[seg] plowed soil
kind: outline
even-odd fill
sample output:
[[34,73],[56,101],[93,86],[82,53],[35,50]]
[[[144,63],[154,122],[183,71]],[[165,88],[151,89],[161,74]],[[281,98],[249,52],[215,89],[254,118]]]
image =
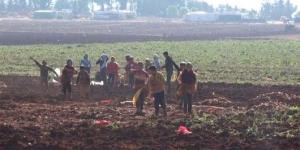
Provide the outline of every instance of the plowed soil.
[[[142,20],[124,21],[103,21],[73,20],[69,21],[55,20],[22,20],[4,19],[0,21],[0,44],[10,45],[33,44],[41,44],[50,43],[54,44],[75,43],[96,43],[119,42],[151,41],[158,41],[162,40],[169,41],[205,40],[234,39],[251,39],[281,35],[286,35],[284,25],[280,24],[270,24],[226,23],[207,24],[191,23],[186,23],[179,21],[174,22],[160,21],[146,21]],[[298,30],[296,30],[289,34],[297,34]]]
[[[101,87],[92,87],[92,96],[91,100],[80,100],[78,97],[78,89],[74,85],[74,100],[70,101],[64,101],[60,95],[60,88],[58,84],[51,84],[50,89],[48,94],[42,94],[38,84],[38,78],[34,77],[8,76],[0,76],[0,83],[0,149],[111,149],[297,149],[300,145],[300,140],[299,136],[288,138],[273,136],[269,138],[261,138],[254,136],[241,137],[223,133],[219,134],[212,128],[208,126],[203,128],[192,128],[193,124],[187,124],[193,117],[184,115],[177,107],[177,102],[173,96],[168,96],[168,117],[153,117],[153,103],[150,99],[146,102],[145,109],[146,116],[142,117],[133,116],[135,109],[129,101],[131,96],[128,88],[124,86],[114,90]],[[193,100],[195,117],[207,114],[218,116],[226,114],[241,112],[251,115],[250,111],[265,111],[275,109],[277,110],[278,103],[284,103],[279,106],[283,108],[287,105],[299,106],[300,102],[300,86],[264,86],[227,84],[199,83],[199,89]],[[175,131],[180,124],[184,123],[191,128],[192,134],[188,135],[178,135]],[[248,126],[247,121],[234,125],[235,129],[243,131]],[[106,127],[95,123],[96,120],[106,120],[113,123]],[[213,123],[219,126],[224,125],[229,128],[234,126],[223,121]]]

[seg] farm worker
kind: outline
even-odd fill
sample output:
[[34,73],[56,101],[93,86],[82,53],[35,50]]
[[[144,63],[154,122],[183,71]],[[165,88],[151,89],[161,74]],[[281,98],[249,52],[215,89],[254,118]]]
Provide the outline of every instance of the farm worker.
[[61,80],[62,86],[62,91],[65,97],[65,99],[70,100],[72,99],[72,81],[74,74],[77,74],[77,72],[74,68],[73,66],[73,62],[70,58],[69,60],[68,58],[67,63],[62,72]]
[[182,84],[179,84],[178,79],[178,78],[180,74],[181,72],[182,74],[182,71],[186,69],[186,62],[181,62],[179,66],[179,70],[180,69],[178,73],[176,81],[177,85],[176,92],[177,90],[176,95],[177,100],[178,98],[179,104],[179,109],[182,109],[183,99],[179,93],[180,93],[179,88],[180,90],[180,85]]
[[175,63],[172,58],[172,57],[169,56],[168,52],[164,52],[163,54],[165,58],[165,64],[160,68],[165,68],[166,72],[167,79],[168,93],[170,93],[171,87],[171,78],[173,74],[173,66],[175,66],[178,71],[179,69],[179,68]]
[[85,67],[83,68],[86,69],[88,73],[90,73],[91,67],[91,61],[89,59],[88,54],[85,54],[83,58],[80,63],[80,67],[81,66]]
[[119,71],[120,67],[119,69],[119,64],[116,62],[115,57],[111,57],[111,61],[109,62],[107,66],[108,80],[108,85],[112,86],[110,87],[115,87],[118,79]]
[[128,81],[129,77],[129,73],[130,71],[129,64],[131,55],[130,57],[130,55],[126,55],[125,57],[126,63],[125,68],[124,66],[125,72],[124,79],[126,84],[127,83],[129,86],[129,79]]
[[166,108],[165,97],[164,99],[165,93],[165,81],[162,73],[157,71],[155,66],[151,66],[149,69],[150,76],[148,84],[150,93],[150,97],[154,97],[155,117],[159,115],[159,110],[160,106],[162,107],[163,111],[163,115],[165,116],[167,115]]
[[192,97],[193,95],[196,91],[197,87],[197,81],[195,72],[193,71],[193,67],[191,63],[187,63],[186,68],[180,74],[178,78],[178,81],[180,85],[179,93],[178,94],[183,98],[184,104],[184,113],[187,113],[192,114]]
[[146,58],[145,61],[145,69],[147,72],[150,66],[151,66],[151,62],[149,58]]
[[125,68],[126,68],[127,71],[128,69],[128,84],[129,88],[133,88],[134,82],[134,75],[131,70],[133,69],[137,69],[137,65],[138,66],[136,62],[135,63],[134,58],[132,55],[129,59],[127,64]]
[[107,64],[109,59],[108,55],[104,54],[102,54],[99,59],[96,63],[98,65],[99,63],[100,67],[99,72],[100,70],[99,79],[101,81],[103,81],[104,85],[106,85],[107,77]]
[[76,84],[78,85],[79,83],[80,94],[80,98],[83,99],[89,99],[90,86],[90,82],[91,82],[90,76],[88,72],[85,67],[86,66],[80,66],[80,70],[78,74]]
[[40,82],[42,89],[46,90],[47,93],[48,91],[48,85],[49,71],[54,73],[58,79],[58,74],[50,67],[47,66],[47,62],[44,60],[43,59],[42,64],[40,63],[36,60],[34,58],[30,57],[30,59],[34,61],[36,65],[40,68]]
[[146,96],[147,98],[148,93],[148,89],[146,86],[146,85],[148,81],[149,77],[148,73],[144,70],[144,66],[142,62],[138,62],[138,64],[137,69],[132,69],[131,71],[134,75],[134,92],[136,93],[135,96],[134,104],[136,107],[136,111],[135,115],[141,115],[141,116],[145,115],[143,112],[143,107]]
[[161,66],[160,60],[157,54],[156,53],[153,57],[153,65],[157,68],[155,69],[160,70]]

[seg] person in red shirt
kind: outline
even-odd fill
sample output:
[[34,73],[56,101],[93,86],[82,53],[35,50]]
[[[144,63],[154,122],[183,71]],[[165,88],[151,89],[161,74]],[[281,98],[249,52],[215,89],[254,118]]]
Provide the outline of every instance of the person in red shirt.
[[112,87],[115,87],[116,86],[117,78],[118,80],[119,71],[120,67],[119,69],[119,64],[115,61],[115,57],[111,57],[111,61],[109,62],[107,66],[108,80],[108,85]]
[[135,93],[141,90],[136,103],[136,111],[135,115],[139,115],[143,116],[144,115],[143,111],[143,107],[146,96],[147,98],[148,92],[148,88],[146,87],[149,77],[148,73],[145,71],[144,66],[142,62],[139,62],[137,67],[136,69],[132,69],[131,72],[133,73],[134,77],[134,87],[133,85],[134,91]]
[[187,63],[186,68],[180,74],[178,78],[178,83],[180,84],[179,95],[183,98],[184,108],[184,113],[187,113],[192,114],[192,97],[195,92],[197,88],[197,81],[195,72],[193,71],[193,67],[191,63]]
[[77,74],[77,72],[73,66],[73,62],[70,58],[68,61],[67,59],[67,63],[62,72],[61,81],[62,87],[62,91],[64,95],[66,100],[71,100],[72,98],[72,81],[74,74]]
[[[176,93],[176,97],[179,102],[179,109],[182,109],[183,103],[183,98],[181,98],[180,93],[180,86],[181,86],[178,81],[179,80],[177,80],[176,84],[177,84],[176,90],[177,92]],[[186,62],[181,62],[179,66],[178,74],[177,75],[177,79],[179,78],[180,73],[185,70],[186,66]]]
[[132,89],[134,84],[134,75],[132,71],[131,70],[137,69],[138,65],[137,64],[134,60],[134,57],[130,56],[128,59],[127,64],[125,68],[125,70],[128,76],[127,75],[128,79],[128,85],[130,89]]

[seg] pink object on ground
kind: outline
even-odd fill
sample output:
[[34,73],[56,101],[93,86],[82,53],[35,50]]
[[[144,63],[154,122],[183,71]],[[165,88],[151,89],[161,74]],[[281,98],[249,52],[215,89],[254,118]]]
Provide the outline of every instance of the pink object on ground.
[[105,127],[109,126],[112,122],[111,121],[103,120],[97,120],[93,122],[95,123],[94,124],[104,127]]
[[192,132],[188,130],[185,126],[181,125],[181,127],[180,125],[176,132],[177,134],[184,135],[191,134]]
[[106,100],[101,100],[100,103],[102,105],[108,105],[112,104],[112,100],[110,99]]

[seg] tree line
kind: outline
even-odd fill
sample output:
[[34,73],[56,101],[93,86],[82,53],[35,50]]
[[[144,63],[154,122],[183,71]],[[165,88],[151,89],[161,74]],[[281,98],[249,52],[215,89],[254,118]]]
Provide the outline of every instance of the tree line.
[[297,11],[297,7],[288,0],[277,0],[269,1],[262,3],[261,11],[242,9],[228,5],[219,5],[217,8],[203,1],[191,0],[0,0],[0,12],[6,12],[27,13],[35,10],[46,9],[54,9],[58,10],[69,9],[76,14],[89,13],[96,8],[102,10],[111,10],[115,9],[120,10],[130,10],[135,11],[138,15],[143,16],[171,17],[181,17],[187,13],[193,11],[218,12],[238,12],[245,13],[252,17],[260,18],[268,20],[278,20],[281,16],[285,16],[291,18],[293,14]]

